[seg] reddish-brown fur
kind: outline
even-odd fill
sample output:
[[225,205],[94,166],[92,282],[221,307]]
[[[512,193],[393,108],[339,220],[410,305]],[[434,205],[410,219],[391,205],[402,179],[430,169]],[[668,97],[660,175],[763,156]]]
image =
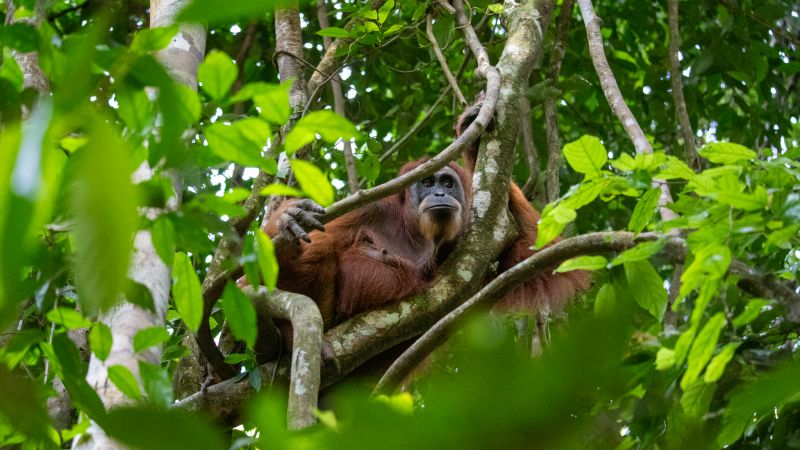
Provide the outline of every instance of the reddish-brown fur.
[[[449,164],[458,174],[465,191],[460,220],[451,222],[450,226],[458,229],[442,230],[429,229],[431,222],[420,219],[415,206],[408,203],[406,191],[362,207],[327,224],[325,232],[315,231],[309,234],[311,242],[279,249],[277,257],[280,265],[278,288],[310,296],[319,306],[326,329],[360,313],[426,290],[432,282],[439,264],[446,258],[467,225],[471,188],[471,177],[474,171],[478,148],[476,144],[463,153],[466,170],[455,164]],[[558,274],[547,272],[524,283],[506,295],[499,305],[500,309],[538,311],[543,307],[560,308],[579,291],[589,286],[589,276],[584,270]],[[539,215],[514,182],[509,185],[509,212],[520,228],[520,236],[498,257],[498,274],[535,253],[531,248],[536,240]],[[284,210],[292,206],[290,201],[284,203],[273,213],[264,230],[273,237],[279,233],[279,219]],[[459,135],[471,119],[468,112],[460,118],[456,128]],[[432,236],[443,234],[452,238],[437,247]],[[399,173],[406,173],[426,160],[407,163]]]
[[[306,295],[313,299],[319,306],[326,329],[357,314],[391,302],[398,301],[428,288],[434,277],[437,266],[447,255],[462,232],[461,225],[466,223],[469,200],[462,207],[461,219],[451,224],[460,228],[447,233],[454,239],[437,246],[422,228],[415,205],[408,205],[406,191],[362,207],[326,224],[324,232],[315,231],[309,234],[311,242],[278,250],[280,270],[278,288]],[[283,211],[292,205],[285,201],[272,215],[264,230],[273,237],[279,232],[278,221]],[[470,191],[470,180],[461,167],[451,164],[461,180],[467,196]],[[406,164],[399,172],[404,173],[424,162],[420,160]]]

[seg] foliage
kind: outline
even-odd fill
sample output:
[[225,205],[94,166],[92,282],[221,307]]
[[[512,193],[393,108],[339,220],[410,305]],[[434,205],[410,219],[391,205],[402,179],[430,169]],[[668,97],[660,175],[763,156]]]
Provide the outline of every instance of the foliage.
[[[800,266],[800,194],[798,6],[788,0],[680,2],[684,94],[706,168],[697,174],[688,167],[671,94],[665,2],[597,2],[607,54],[623,94],[657,152],[638,156],[608,107],[588,55],[585,32],[574,10],[563,67],[555,86],[546,78],[556,27],[547,28],[542,66],[530,79],[531,121],[543,171],[547,146],[542,101],[555,97],[566,165],[560,170],[561,198],[542,207],[538,248],[563,234],[618,230],[684,233],[688,251],[680,273],[674,255],[663,255],[664,241],[647,242],[620,254],[584,256],[565,262],[558,270],[593,269],[595,285],[568,309],[569,322],[552,319],[553,341],[542,358],[530,359],[538,317],[479,318],[459,333],[409,394],[372,401],[360,382],[335,389],[318,425],[307,433],[286,433],[280,397],[264,395],[250,405],[245,434],[234,429],[235,444],[193,414],[168,408],[173,402],[172,380],[179,360],[188,353],[182,338],[196,331],[203,319],[201,284],[220,239],[237,235],[231,220],[242,217],[257,168],[279,177],[260,194],[306,196],[326,205],[347,195],[342,139],[353,140],[357,171],[369,187],[391,179],[405,161],[435,154],[451,142],[458,101],[436,102],[447,85],[424,30],[428,1],[385,2],[376,10],[367,2],[333,2],[330,28],[319,29],[314,3],[301,2],[306,61],[317,62],[323,54],[322,36],[352,40],[339,55],[347,118],[333,113],[330,88],[321,87],[322,102],[294,112],[289,105],[289,83],[275,84],[273,2],[196,0],[183,12],[184,18],[209,22],[208,53],[198,72],[199,92],[175,83],[153,55],[174,37],[177,27],[148,30],[148,2],[47,1],[46,18],[38,28],[21,20],[0,26],[0,326],[7,331],[0,339],[0,444],[50,448],[65,445],[93,420],[115,438],[137,448],[219,448],[231,445],[273,447],[480,447],[607,448],[800,447],[800,398],[797,319],[769,290],[758,295],[728,268],[737,261],[795,287]],[[149,290],[127,278],[134,232],[149,230],[160,260],[172,269],[173,287],[166,326],[142,330],[132,342],[136,353],[164,347],[161,366],[139,364],[138,377],[125,365],[110,365],[109,380],[140,406],[106,411],[86,377],[88,349],[102,361],[111,353],[114,332],[96,318],[123,297],[147,309],[154,306]],[[245,349],[227,357],[249,371],[255,367],[256,315],[243,293],[231,282],[209,318],[214,336],[226,321]],[[452,16],[438,10],[433,31],[467,97],[482,89]],[[251,283],[275,287],[278,269],[270,239],[253,224],[242,239],[241,263]],[[478,34],[495,62],[503,49],[502,5],[473,1],[473,25],[488,17]],[[40,98],[28,87],[13,54],[35,50],[51,84],[52,94]],[[58,377],[82,419],[56,434],[44,402],[55,396]],[[654,179],[668,183],[676,219],[660,221]],[[427,123],[382,163],[379,157],[423,117]],[[285,150],[298,185],[288,187],[277,156]],[[131,174],[146,160],[155,170],[151,180],[134,184]],[[513,176],[521,186],[530,175],[521,150]],[[89,348],[78,348],[67,335],[89,328]],[[14,0],[17,19],[32,15],[33,0]],[[177,193],[183,199],[176,209],[165,208]],[[136,214],[153,208],[168,211],[160,215]],[[176,193],[174,174],[184,181]],[[249,35],[253,48],[241,51]]]

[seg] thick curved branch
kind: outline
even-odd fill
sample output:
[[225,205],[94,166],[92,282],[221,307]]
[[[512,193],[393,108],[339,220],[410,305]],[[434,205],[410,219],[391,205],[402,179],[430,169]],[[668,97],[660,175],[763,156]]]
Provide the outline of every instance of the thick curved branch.
[[[633,232],[597,232],[566,239],[544,249],[519,263],[497,277],[466,302],[446,315],[415,342],[392,364],[376,386],[375,392],[388,392],[394,390],[405,377],[429,354],[444,342],[460,324],[462,318],[479,308],[491,306],[516,286],[556,266],[566,260],[577,256],[601,253],[623,251],[643,242],[667,238],[667,242],[661,252],[676,263],[682,263],[687,255],[686,243],[682,238],[675,236],[666,236],[655,233],[644,233],[637,235]],[[769,298],[777,298],[787,309],[787,317],[794,322],[800,321],[800,295],[771,275],[761,273],[738,260],[733,260],[729,268],[729,273],[740,277],[740,287],[753,294]]]
[[628,232],[598,232],[566,239],[542,250],[502,273],[470,299],[449,313],[408,348],[390,367],[376,386],[375,392],[387,392],[395,389],[406,375],[450,336],[456,325],[465,315],[481,307],[490,305],[502,299],[504,295],[515,287],[546,270],[551,269],[567,259],[582,255],[613,251],[621,251],[632,247],[639,242],[657,239],[659,235],[648,233],[638,235]]
[[668,14],[669,37],[670,76],[672,88],[672,94],[675,104],[676,113],[679,120],[689,166],[698,171],[702,169],[701,164],[697,150],[696,143],[683,94],[682,75],[679,58],[680,39],[678,22],[679,18],[678,11],[678,0],[667,0]]
[[[625,102],[605,55],[600,27],[601,20],[595,13],[591,0],[577,0],[581,13],[586,31],[590,55],[599,79],[601,87],[611,109],[622,125],[633,144],[637,153],[652,153],[653,149],[630,109]],[[665,206],[672,201],[668,185],[662,181],[654,180],[652,184],[661,190],[661,195],[659,199],[659,208],[662,219],[666,221],[673,219],[677,216]]]
[[253,302],[257,310],[265,310],[269,316],[291,321],[293,333],[289,395],[287,416],[289,429],[301,429],[316,424],[316,419],[313,412],[317,405],[320,383],[321,347],[323,332],[323,321],[317,305],[309,297],[298,294],[276,290],[269,294],[264,286],[257,287],[248,286],[242,290]]

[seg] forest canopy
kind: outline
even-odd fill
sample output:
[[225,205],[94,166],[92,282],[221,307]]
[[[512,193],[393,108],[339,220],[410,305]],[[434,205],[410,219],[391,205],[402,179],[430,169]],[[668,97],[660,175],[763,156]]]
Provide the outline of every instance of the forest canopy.
[[[0,448],[148,448],[800,448],[800,145],[800,4],[791,0],[651,1],[531,0],[521,1],[187,0],[5,0],[0,9]],[[330,323],[322,301],[280,289],[281,272],[290,273],[288,233],[266,233],[271,215],[292,200],[309,199],[321,227],[381,202],[399,198],[453,164],[465,171],[464,228],[432,267],[424,289]],[[591,273],[591,283],[563,307],[549,282],[577,271]],[[541,280],[544,298],[530,298],[533,309],[506,311],[502,297],[530,280]],[[535,226],[524,257],[504,267],[508,247]],[[529,224],[520,219],[515,197],[538,212]],[[461,154],[479,145],[475,166]],[[338,298],[339,281],[320,288]],[[475,120],[455,128],[464,113]]]

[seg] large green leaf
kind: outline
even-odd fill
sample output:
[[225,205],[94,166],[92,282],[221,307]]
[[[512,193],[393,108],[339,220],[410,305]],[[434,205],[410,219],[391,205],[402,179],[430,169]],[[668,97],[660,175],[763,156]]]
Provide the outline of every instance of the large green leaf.
[[653,266],[646,260],[628,261],[623,265],[632,296],[639,305],[650,313],[655,318],[659,321],[662,319],[667,306],[668,298],[667,293],[663,286],[663,281]]
[[323,206],[327,206],[334,202],[334,191],[330,183],[324,173],[318,168],[309,162],[301,160],[292,160],[291,165],[294,175],[304,192],[313,200]]
[[238,0],[234,3],[224,0],[192,0],[181,11],[176,20],[188,22],[197,22],[213,24],[230,23],[249,18],[257,19],[263,19],[266,14],[272,13],[276,4],[281,4],[281,2],[276,0]]
[[628,225],[628,229],[636,233],[641,232],[649,224],[658,205],[658,201],[662,190],[655,188],[649,190],[640,198],[635,207]]
[[298,121],[286,137],[284,145],[286,151],[290,154],[294,152],[315,139],[316,134],[320,135],[324,141],[332,144],[341,139],[348,140],[356,138],[360,138],[360,134],[354,125],[347,119],[329,110],[322,110],[309,113]]
[[220,101],[227,94],[237,77],[238,73],[236,66],[231,58],[223,52],[218,50],[213,50],[206,55],[204,60],[199,67],[197,76],[203,90],[214,100]]
[[152,450],[171,450],[224,449],[228,448],[226,441],[216,427],[201,417],[180,409],[160,409],[142,406],[137,407],[115,408],[108,416],[103,428],[113,438],[131,447]]
[[727,142],[713,142],[705,145],[699,151],[700,155],[714,163],[721,164],[735,164],[741,161],[756,159],[757,154],[753,151],[739,144]]
[[274,159],[262,156],[262,150],[271,134],[269,124],[257,118],[247,118],[228,125],[218,122],[211,125],[204,131],[211,151],[218,156],[226,160],[238,163],[245,166],[260,167],[274,174]]
[[196,333],[201,323],[203,315],[203,302],[201,285],[196,273],[189,258],[185,253],[180,252],[175,254],[172,273],[173,281],[172,292],[176,309],[181,316],[184,322],[190,331]]
[[[107,309],[117,302],[120,294],[126,289],[128,264],[130,260],[134,232],[138,224],[136,192],[131,182],[132,166],[127,145],[121,140],[116,132],[101,120],[97,120],[93,127],[89,143],[72,157],[75,167],[71,191],[72,208],[75,219],[75,231],[76,253],[75,266],[79,299],[84,312],[90,313],[102,309]],[[113,192],[113,200],[108,196]]]
[[255,248],[257,256],[257,260],[264,285],[269,289],[274,289],[277,283],[279,269],[274,247],[273,243],[269,236],[259,229],[255,232]]
[[602,169],[608,159],[607,151],[600,140],[596,136],[585,135],[577,140],[566,144],[563,149],[563,153],[568,163],[575,171],[585,174],[587,178],[592,178],[600,175]]
[[113,336],[110,327],[102,322],[99,321],[94,323],[89,334],[89,341],[92,352],[96,357],[102,361],[105,361],[109,355],[113,344]]
[[[232,283],[228,283],[225,287],[223,294],[225,316],[235,337],[246,342],[250,348],[254,348],[258,332],[256,315],[256,311],[248,297],[242,293],[236,285]],[[259,239],[259,244],[263,241]]]
[[681,381],[681,388],[685,390],[698,378],[704,368],[711,358],[716,348],[720,333],[725,324],[725,317],[723,313],[716,313],[699,332],[689,352],[687,369]]
[[122,365],[112,365],[107,368],[109,380],[125,395],[129,398],[135,400],[140,400],[142,396],[138,381],[132,372],[126,367]]

